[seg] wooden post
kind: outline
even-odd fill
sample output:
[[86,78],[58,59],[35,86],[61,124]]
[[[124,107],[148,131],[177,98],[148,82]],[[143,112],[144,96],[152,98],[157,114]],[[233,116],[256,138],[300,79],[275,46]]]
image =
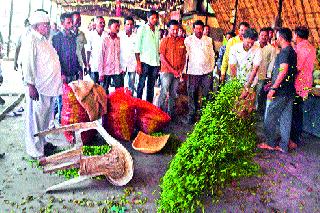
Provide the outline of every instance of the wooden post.
[[236,31],[237,19],[238,4],[238,0],[236,0],[235,2],[235,6],[234,9],[235,7],[234,21],[232,31],[235,32]]
[[10,49],[11,41],[11,34],[12,24],[13,8],[13,0],[11,0],[10,12],[9,25],[9,32],[8,37],[7,52],[7,58],[9,58]]
[[28,12],[28,16],[29,18],[31,13],[31,9],[32,3],[31,5],[31,0],[29,0],[29,5]]
[[279,0],[278,9],[278,14],[275,21],[275,27],[282,27],[282,20],[281,16],[283,3],[283,0]]
[[53,4],[52,0],[50,0],[50,6],[49,15],[51,21],[52,15],[52,4]]
[[209,10],[208,12],[209,6],[209,0],[207,0],[206,9],[206,14],[205,25],[209,24],[207,23],[208,21],[208,14]]

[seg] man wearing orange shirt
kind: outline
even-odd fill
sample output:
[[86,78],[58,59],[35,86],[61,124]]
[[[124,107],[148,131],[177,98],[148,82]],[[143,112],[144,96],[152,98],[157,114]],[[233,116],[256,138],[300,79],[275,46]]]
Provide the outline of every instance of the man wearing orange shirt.
[[[170,116],[174,115],[174,105],[176,96],[176,92],[174,91],[176,87],[175,85],[178,84],[180,78],[185,64],[186,58],[186,48],[184,44],[184,38],[178,37],[179,23],[175,20],[170,20],[168,24],[169,32],[169,36],[162,39],[160,45],[160,50],[161,70],[160,74],[161,86],[160,97],[159,95],[158,105],[163,111],[167,112]],[[166,106],[166,98],[168,93],[169,95],[168,102],[168,106]]]

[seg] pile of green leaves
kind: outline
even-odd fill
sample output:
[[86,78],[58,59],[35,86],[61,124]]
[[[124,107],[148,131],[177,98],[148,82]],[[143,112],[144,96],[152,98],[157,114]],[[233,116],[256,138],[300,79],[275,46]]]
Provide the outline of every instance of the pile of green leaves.
[[[82,151],[83,155],[88,156],[104,155],[104,154],[108,153],[111,149],[111,148],[107,143],[106,145],[98,146],[84,146],[82,147]],[[60,170],[55,173],[61,176],[63,176],[68,180],[79,176],[78,171],[80,170],[77,168],[72,168],[70,169]]]
[[161,193],[158,202],[158,212],[193,212],[200,208],[204,208],[202,199],[204,195],[209,195],[216,199],[221,193],[221,189],[223,188],[233,180],[242,177],[252,176],[259,170],[259,166],[253,162],[254,150],[256,143],[256,138],[254,121],[252,117],[244,120],[237,117],[233,110],[235,101],[240,94],[240,90],[242,86],[238,81],[231,81],[223,86],[214,101],[207,101],[200,120],[195,126],[193,132],[189,134],[185,142],[182,144],[177,153],[170,163],[169,169],[161,180]]
[[69,168],[71,169],[59,170],[55,173],[58,174],[60,176],[64,176],[66,180],[68,180],[79,176],[78,171],[79,173],[79,168]]
[[104,154],[108,153],[111,149],[112,148],[108,145],[103,145],[101,146],[83,146],[82,149],[83,155],[88,156],[104,155]]

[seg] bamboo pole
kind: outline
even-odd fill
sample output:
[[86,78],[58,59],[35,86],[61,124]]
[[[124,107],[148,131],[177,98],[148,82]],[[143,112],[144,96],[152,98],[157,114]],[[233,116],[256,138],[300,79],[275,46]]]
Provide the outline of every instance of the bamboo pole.
[[207,26],[208,22],[207,24],[208,20],[208,15],[209,9],[208,11],[209,5],[209,0],[207,0],[206,4],[207,2],[206,7],[206,14],[205,23]]
[[236,0],[235,3],[235,9],[234,7],[235,10],[234,21],[232,29],[233,32],[237,31],[236,30],[237,20],[238,6],[238,0]]
[[52,0],[50,0],[50,8],[49,12],[50,20],[52,19],[52,3],[53,5]]
[[32,3],[31,5],[31,0],[29,0],[29,3],[28,8],[29,6],[28,11],[28,16],[29,18],[31,13],[31,9]]
[[9,25],[9,32],[8,37],[7,52],[7,58],[9,58],[10,49],[11,39],[12,22],[13,10],[13,0],[11,0],[10,12]]
[[275,27],[282,27],[282,19],[281,17],[283,4],[283,0],[279,0],[278,9],[278,14],[276,18],[275,25]]

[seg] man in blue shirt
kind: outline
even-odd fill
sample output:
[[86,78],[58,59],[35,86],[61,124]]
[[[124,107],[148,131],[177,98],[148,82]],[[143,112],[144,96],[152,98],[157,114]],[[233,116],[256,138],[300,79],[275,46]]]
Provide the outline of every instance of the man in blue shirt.
[[[79,63],[76,50],[77,50],[76,36],[71,32],[73,25],[72,14],[68,13],[63,13],[60,17],[61,24],[63,28],[63,30],[59,32],[52,37],[52,45],[56,50],[59,57],[61,68],[61,75],[63,83],[66,84],[79,79],[79,75],[81,75],[80,78],[82,78],[82,69]],[[61,117],[61,112],[63,103],[62,102],[62,96],[58,96],[58,118],[60,123]]]
[[60,17],[61,25],[63,26],[63,30],[54,35],[52,39],[52,43],[58,54],[61,66],[61,71],[62,79],[64,83],[70,83],[70,82],[78,79],[82,69],[79,63],[76,50],[77,47],[75,35],[71,31],[73,26],[72,24],[73,22],[71,13],[63,13]]

